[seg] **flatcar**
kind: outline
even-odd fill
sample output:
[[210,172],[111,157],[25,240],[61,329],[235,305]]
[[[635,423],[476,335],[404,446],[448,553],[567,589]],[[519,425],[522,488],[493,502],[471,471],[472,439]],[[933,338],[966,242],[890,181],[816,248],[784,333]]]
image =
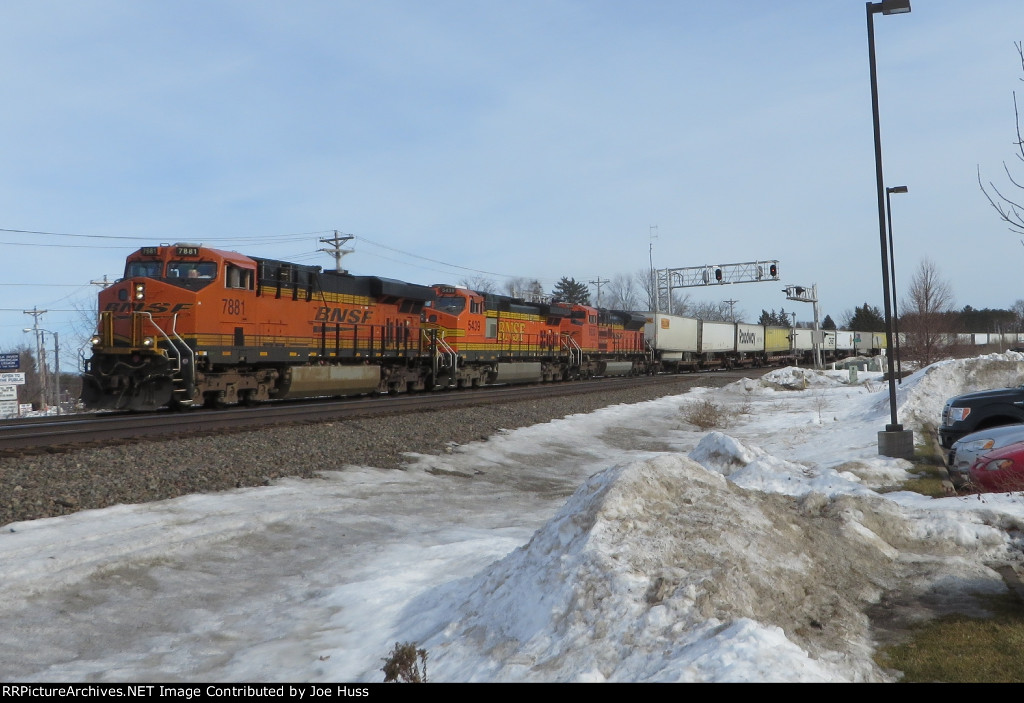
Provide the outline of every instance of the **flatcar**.
[[787,364],[813,363],[815,334],[823,363],[857,354],[875,355],[885,348],[885,333],[866,333],[836,330],[815,331],[809,329],[711,321],[659,313],[646,313],[645,335],[654,352],[658,371],[678,372],[720,368],[737,368]]

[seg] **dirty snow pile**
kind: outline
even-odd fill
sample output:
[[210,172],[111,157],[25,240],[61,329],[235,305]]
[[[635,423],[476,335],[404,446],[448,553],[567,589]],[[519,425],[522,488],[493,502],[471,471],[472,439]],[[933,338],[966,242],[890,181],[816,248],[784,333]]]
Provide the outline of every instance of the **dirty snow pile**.
[[[918,617],[917,604],[965,604],[971,594],[1004,592],[999,566],[1021,566],[1024,499],[1018,495],[930,498],[897,489],[914,468],[909,462],[877,456],[877,433],[888,421],[888,390],[877,374],[782,369],[753,380],[508,431],[439,456],[410,456],[405,472],[342,465],[319,481],[281,481],[278,485],[9,525],[0,536],[0,557],[10,578],[0,573],[0,669],[7,680],[381,681],[380,662],[395,642],[413,642],[428,651],[431,681],[897,681],[872,660],[879,632],[868,618],[886,603],[892,617]],[[1018,383],[1024,376],[1024,355],[1008,354],[935,364],[902,381],[898,393],[901,420],[923,440],[922,422],[935,423],[947,397],[979,388]],[[711,402],[721,411],[722,425],[709,432],[686,421],[693,407]]]

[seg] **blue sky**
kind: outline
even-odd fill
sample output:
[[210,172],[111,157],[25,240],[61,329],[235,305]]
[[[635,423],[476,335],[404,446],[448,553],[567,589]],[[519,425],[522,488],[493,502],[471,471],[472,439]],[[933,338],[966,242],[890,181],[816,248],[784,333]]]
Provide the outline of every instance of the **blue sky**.
[[[146,244],[184,241],[333,267],[317,238],[335,229],[359,237],[344,264],[354,273],[388,276],[428,284],[478,275],[539,278],[549,290],[562,275],[586,280],[636,272],[653,257],[656,268],[779,259],[784,284],[818,285],[822,313],[837,319],[860,303],[882,304],[864,2],[850,0],[713,3],[591,0],[300,2],[36,2],[6,2],[0,12],[1,73],[0,246],[3,262],[0,349],[30,342],[28,308],[47,308],[40,325],[70,337],[99,290],[88,281],[120,275],[125,255]],[[1024,76],[1013,42],[1024,39],[1024,2],[914,0],[911,15],[875,17],[884,165],[887,185],[909,185],[909,194],[894,196],[897,278],[904,285],[926,255],[953,287],[957,306],[1008,307],[1024,294],[1015,287],[1024,248],[985,202],[976,172],[1005,184],[1001,163],[1014,161],[1013,93]],[[748,319],[782,306],[809,320],[810,306],[786,301],[778,284],[746,284],[690,291],[693,300],[735,300]]]

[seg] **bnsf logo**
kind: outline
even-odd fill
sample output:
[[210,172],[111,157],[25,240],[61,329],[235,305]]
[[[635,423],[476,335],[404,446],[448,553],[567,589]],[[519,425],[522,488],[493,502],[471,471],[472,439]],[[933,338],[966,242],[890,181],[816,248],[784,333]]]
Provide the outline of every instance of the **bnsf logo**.
[[159,302],[146,303],[138,302],[134,303],[130,302],[121,303],[113,302],[107,304],[104,310],[109,312],[120,313],[138,312],[161,313],[176,313],[190,308],[194,304],[190,303],[179,303],[173,305],[169,303]]
[[755,344],[757,340],[755,332],[751,331],[740,331],[738,334],[738,340],[740,344]]
[[354,324],[365,324],[371,316],[372,310],[319,307],[314,321],[321,322],[345,323]]

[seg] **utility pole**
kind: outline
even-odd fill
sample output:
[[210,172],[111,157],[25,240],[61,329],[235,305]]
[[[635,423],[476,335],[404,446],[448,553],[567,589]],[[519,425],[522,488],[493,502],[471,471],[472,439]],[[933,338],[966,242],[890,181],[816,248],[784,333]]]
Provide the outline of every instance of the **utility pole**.
[[601,285],[611,282],[607,279],[603,280],[598,276],[597,280],[589,281],[590,285],[595,285],[597,289],[597,303],[596,307],[600,307],[601,295]]
[[60,396],[61,392],[60,387],[60,376],[59,353],[59,338],[57,332],[50,332],[53,336],[54,340],[55,368],[54,373],[56,393],[56,401],[57,415],[61,414]]
[[736,322],[734,310],[734,305],[738,300],[729,299],[722,302],[730,305],[730,318],[731,322],[735,323]]
[[330,248],[318,249],[318,251],[325,252],[333,255],[336,263],[335,270],[339,273],[348,273],[341,268],[341,261],[343,256],[353,252],[353,249],[342,249],[342,245],[352,240],[355,235],[343,234],[334,229],[334,237],[327,239],[319,239],[321,243],[334,245]]
[[37,354],[36,358],[38,369],[38,374],[40,385],[40,401],[44,409],[47,403],[46,394],[46,368],[44,352],[41,337],[42,332],[39,326],[39,317],[49,311],[41,310],[34,308],[30,310],[23,311],[23,313],[34,316],[34,322],[33,327],[23,331],[32,331],[35,333]]

